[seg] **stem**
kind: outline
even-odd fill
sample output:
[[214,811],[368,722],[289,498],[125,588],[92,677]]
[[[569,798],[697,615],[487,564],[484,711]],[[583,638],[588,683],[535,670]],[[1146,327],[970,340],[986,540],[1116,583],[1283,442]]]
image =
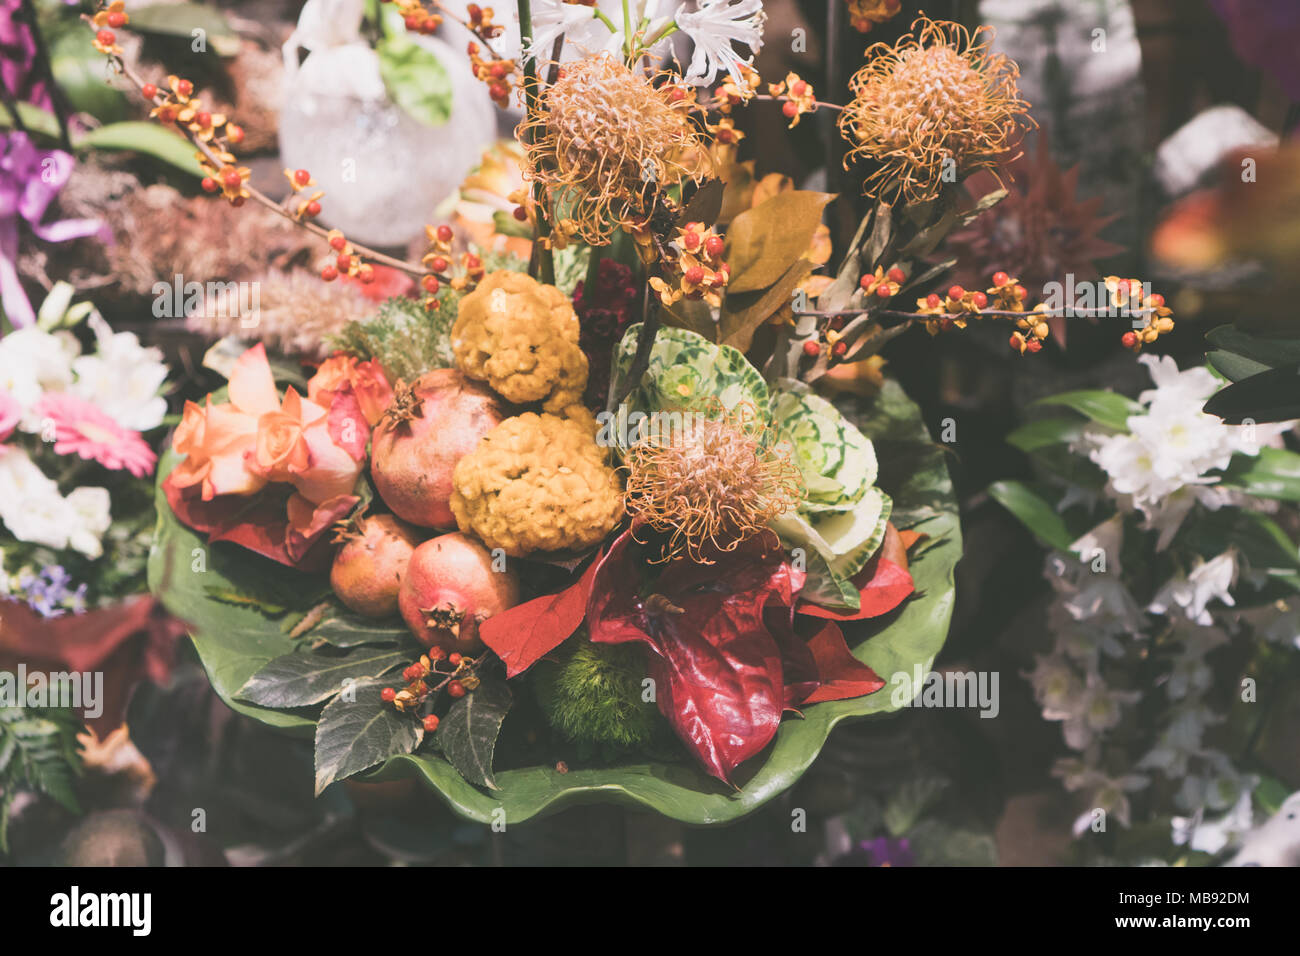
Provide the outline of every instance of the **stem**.
[[[534,277],[547,284],[554,284],[554,265],[552,251],[549,246],[550,225],[549,221],[550,211],[546,203],[545,189],[540,182],[535,180],[532,186],[533,199],[537,210],[533,257],[530,263],[530,274],[537,273]],[[540,96],[536,57],[534,53],[523,52],[523,65],[525,101],[529,124],[528,131],[529,144],[535,138],[535,121],[540,111]],[[521,38],[527,41],[529,48],[533,43],[530,0],[517,0]]]
[[622,0],[622,8],[624,32],[624,46],[625,58],[630,61],[633,59],[632,52],[633,36],[634,32],[629,5],[629,0]]
[[598,278],[599,264],[602,258],[602,246],[589,246],[589,261],[584,281],[583,292],[584,304],[589,304]]

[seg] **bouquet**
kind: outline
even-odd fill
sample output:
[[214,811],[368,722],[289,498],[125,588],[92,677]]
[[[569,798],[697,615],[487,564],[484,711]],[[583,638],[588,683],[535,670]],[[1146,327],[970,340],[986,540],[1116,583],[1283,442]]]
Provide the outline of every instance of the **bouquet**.
[[[880,347],[911,328],[951,335],[980,322],[1006,322],[1017,354],[1038,353],[1068,302],[1034,302],[1012,271],[995,270],[986,289],[938,285],[955,262],[937,254],[948,234],[992,210],[1007,191],[970,196],[961,185],[973,173],[1004,168],[1029,121],[1014,63],[989,51],[990,34],[920,17],[899,43],[871,46],[843,105],[825,101],[796,73],[765,83],[752,66],[766,16],[756,0],[705,0],[694,9],[625,4],[619,23],[598,6],[520,0],[517,35],[475,4],[465,14],[406,0],[370,12],[384,43],[454,21],[470,33],[469,64],[498,106],[524,109],[514,144],[492,151],[464,186],[451,221],[429,225],[419,261],[395,258],[327,227],[329,201],[308,169],[285,169],[288,194],[279,202],[254,187],[235,155],[244,131],[181,75],[146,79],[127,63],[116,33],[130,24],[120,0],[88,17],[96,46],[144,99],[153,117],[193,145],[203,190],[237,207],[255,201],[320,238],[319,280],[379,289],[404,273],[416,288],[347,325],[309,378],[274,362],[260,342],[230,364],[228,387],[186,407],[158,473],[159,530],[149,566],[152,588],[188,621],[214,686],[235,709],[315,740],[317,791],[344,777],[418,773],[466,816],[518,820],[572,800],[616,798],[703,824],[745,813],[796,780],[838,719],[897,709],[918,689],[895,679],[929,667],[945,638],[960,538],[946,468],[915,408],[881,370]],[[868,200],[860,226],[834,270],[824,208],[851,198],[804,190],[737,160],[739,109],[780,109],[792,128],[817,110],[833,111]],[[1115,280],[1111,300],[1082,308],[1134,319],[1122,341],[1138,351],[1174,326],[1163,299],[1138,280]],[[861,30],[897,11],[860,4]],[[671,54],[679,37],[692,49],[685,68]]]

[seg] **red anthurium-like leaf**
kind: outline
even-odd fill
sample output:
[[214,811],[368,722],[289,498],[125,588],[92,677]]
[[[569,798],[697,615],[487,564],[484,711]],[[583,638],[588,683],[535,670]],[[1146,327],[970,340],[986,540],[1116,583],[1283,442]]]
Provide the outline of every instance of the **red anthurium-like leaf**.
[[572,635],[581,624],[585,616],[593,582],[600,562],[597,558],[578,580],[562,591],[530,600],[484,620],[479,629],[479,637],[506,664],[506,678],[512,678],[526,670]]
[[881,689],[885,683],[870,667],[853,656],[838,625],[832,621],[827,621],[807,644],[816,663],[817,676],[820,686],[800,702],[804,705],[868,695]]
[[765,622],[765,609],[769,602],[788,608],[803,580],[802,572],[792,569],[776,550],[764,555],[749,551],[722,556],[715,565],[703,566],[684,561],[672,562],[642,598],[630,531],[619,538],[600,563],[592,589],[587,618],[592,640],[599,643],[639,642],[647,646],[648,675],[654,680],[658,705],[684,743],[712,775],[728,783],[735,768],[764,749],[777,731],[786,701],[781,647]]
[[914,591],[914,583],[909,572],[882,554],[877,554],[852,581],[860,590],[860,608],[856,611],[827,609],[807,602],[801,603],[797,609],[799,614],[839,621],[860,620],[879,616],[895,609]]

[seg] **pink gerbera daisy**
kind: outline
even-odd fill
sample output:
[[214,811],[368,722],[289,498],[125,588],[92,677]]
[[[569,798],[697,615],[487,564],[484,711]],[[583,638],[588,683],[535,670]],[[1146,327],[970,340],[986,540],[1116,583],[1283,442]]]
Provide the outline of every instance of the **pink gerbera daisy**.
[[47,440],[53,432],[54,450],[57,454],[76,454],[85,459],[92,460],[111,470],[127,469],[134,476],[141,477],[152,472],[157,456],[137,432],[124,428],[91,402],[67,392],[48,392],[33,407],[34,414],[41,419],[41,435]]

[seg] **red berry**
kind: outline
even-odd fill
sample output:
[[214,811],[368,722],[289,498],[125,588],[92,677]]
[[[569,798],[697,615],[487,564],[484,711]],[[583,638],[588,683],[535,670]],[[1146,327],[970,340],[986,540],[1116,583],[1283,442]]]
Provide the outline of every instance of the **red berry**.
[[306,186],[311,180],[311,174],[305,169],[298,169],[293,174],[293,178],[295,183],[300,186]]
[[160,122],[166,124],[170,124],[174,122],[177,114],[175,107],[169,105],[160,107],[157,115]]
[[689,251],[695,251],[700,245],[700,237],[693,229],[688,229],[683,236],[682,242],[685,248]]
[[522,206],[517,206],[513,211],[513,215],[516,220],[522,222],[526,222],[528,218],[528,214],[526,208]]
[[843,357],[847,352],[848,346],[846,342],[842,341],[838,341],[833,345],[832,350],[833,355],[837,357]]
[[928,308],[936,308],[940,307],[942,301],[939,295],[935,293],[930,293],[926,299],[926,304]]
[[421,18],[415,15],[408,15],[404,18],[404,22],[407,29],[411,31],[418,31],[421,24]]
[[375,275],[373,267],[369,264],[362,264],[358,270],[358,277],[361,282],[366,283],[370,283],[374,281]]
[[459,698],[464,696],[466,692],[464,685],[459,681],[453,680],[448,684],[447,689],[450,696],[454,698]]
[[437,293],[440,287],[439,279],[433,275],[425,275],[422,280],[422,284],[424,288],[428,293],[433,294]]
[[821,348],[818,341],[809,339],[803,343],[803,350],[805,354],[810,357],[814,357],[820,354]]
[[438,256],[433,259],[430,264],[433,270],[438,273],[445,273],[449,267],[448,259]]
[[433,661],[440,661],[447,658],[447,652],[441,646],[433,645],[427,652],[427,656]]
[[321,211],[321,206],[318,201],[312,200],[306,206],[305,212],[307,216],[312,217],[318,216]]
[[806,82],[799,80],[794,83],[790,88],[791,95],[798,97],[804,96],[807,91],[807,86]]
[[439,226],[436,231],[436,235],[438,240],[445,243],[451,241],[453,237],[453,232],[450,226],[444,224]]
[[1027,342],[1027,346],[1028,351],[1035,353],[1039,352],[1043,346],[1041,341],[1037,339],[1031,339]]
[[721,237],[715,235],[709,237],[705,242],[705,252],[710,256],[715,258],[723,254],[725,243]]
[[351,267],[352,259],[350,255],[340,254],[336,260],[339,271],[345,273],[349,271]]
[[462,657],[459,653],[452,652],[447,659],[449,664],[453,666],[457,666],[461,663]]
[[464,264],[467,270],[473,271],[481,268],[482,264],[478,256],[471,254],[466,254],[464,258]]
[[96,38],[102,46],[112,46],[115,42],[115,35],[111,30],[101,29],[96,33]]
[[1003,271],[998,271],[992,275],[992,282],[995,287],[1001,287],[1006,285],[1010,280],[1009,275]]
[[211,126],[212,121],[211,114],[207,112],[200,112],[195,115],[195,122],[200,128],[205,129]]
[[1018,300],[1022,300],[1027,297],[1027,291],[1023,285],[1015,285],[1015,294]]
[[395,700],[397,692],[394,688],[389,687],[383,689],[381,692],[381,699],[386,702],[391,702]]
[[113,11],[107,14],[106,21],[111,28],[118,29],[126,25],[127,21],[127,17],[125,13],[121,11]]
[[685,99],[687,94],[681,87],[674,86],[670,88],[669,95],[669,101],[675,103]]
[[424,676],[425,671],[422,665],[415,663],[404,669],[403,674],[403,679],[409,682]]
[[483,15],[483,11],[479,5],[471,3],[467,5],[466,12],[471,22],[476,23],[481,22]]
[[144,97],[151,100],[157,96],[158,91],[156,85],[151,83],[146,83],[141,88],[141,92]]
[[868,274],[862,276],[859,283],[860,287],[863,291],[870,291],[874,283],[874,276]]
[[953,300],[959,300],[963,298],[965,294],[965,290],[959,285],[953,285],[948,291],[947,296]]
[[896,266],[896,267],[891,268],[887,274],[890,281],[900,284],[903,283],[906,277],[902,269]]
[[425,717],[423,721],[423,726],[426,733],[432,733],[436,731],[440,722],[438,716],[430,714]]
[[782,107],[783,114],[788,118],[794,118],[799,112],[798,106],[795,102],[787,100]]
[[493,82],[489,87],[490,96],[495,100],[503,100],[507,98],[509,94],[509,86],[501,82]]
[[685,281],[691,285],[698,285],[703,281],[704,275],[704,271],[702,267],[697,266],[693,266],[684,271],[684,275]]
[[1012,349],[1019,351],[1023,342],[1022,336],[1018,333],[1013,333],[1010,337],[1009,344]]
[[1132,348],[1137,344],[1138,338],[1135,332],[1129,331],[1124,333],[1120,340],[1125,348]]
[[217,191],[219,188],[218,184],[212,177],[204,177],[201,182],[201,188],[206,192],[212,193]]
[[500,61],[492,63],[489,69],[490,74],[496,79],[503,79],[507,74],[507,69],[505,64]]
[[972,301],[976,308],[981,309],[985,308],[988,304],[988,298],[986,294],[980,290],[972,294]]
[[1152,294],[1150,297],[1151,305],[1157,308],[1161,308],[1165,306],[1165,299],[1163,295],[1159,294]]
[[186,79],[179,79],[176,85],[176,90],[179,95],[187,97],[191,95],[193,91],[193,86],[192,82]]
[[230,168],[226,168],[222,174],[222,180],[227,187],[232,189],[239,188],[242,183],[242,178],[240,174],[236,169]]
[[321,272],[321,277],[325,282],[333,281],[338,278],[339,273],[335,266],[331,265],[326,265]]
[[889,284],[883,283],[875,289],[877,296],[883,299],[891,298],[893,294],[890,289]]
[[246,199],[242,196],[238,196],[230,200],[232,207],[237,208],[242,207],[245,203]]
[[337,235],[330,238],[329,243],[331,247],[337,251],[342,251],[346,245],[346,240],[344,236],[340,235]]
[[230,143],[235,144],[241,143],[244,138],[244,132],[242,128],[237,125],[228,123],[226,126],[226,136]]

